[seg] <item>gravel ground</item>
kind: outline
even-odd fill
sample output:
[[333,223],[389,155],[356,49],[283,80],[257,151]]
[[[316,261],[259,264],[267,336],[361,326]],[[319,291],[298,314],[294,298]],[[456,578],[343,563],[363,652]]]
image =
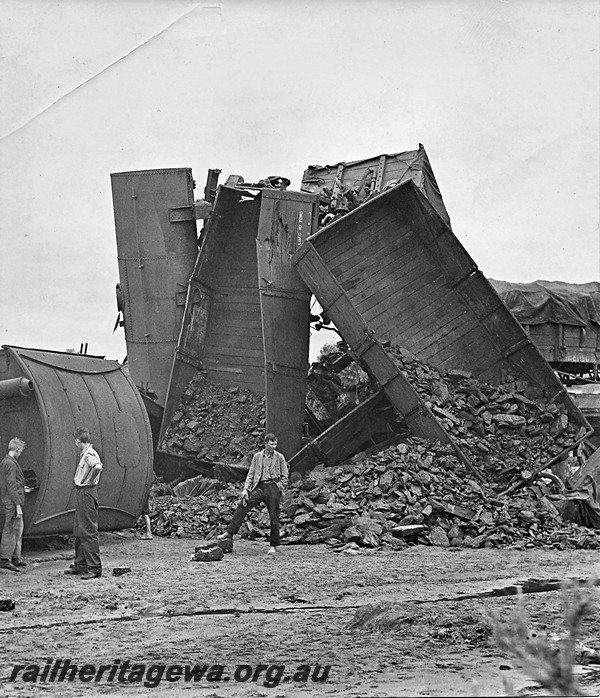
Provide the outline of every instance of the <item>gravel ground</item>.
[[[199,541],[190,538],[141,540],[131,531],[100,536],[105,576],[87,581],[63,575],[72,556],[70,550],[26,550],[27,570],[19,574],[0,569],[0,599],[15,599],[15,610],[0,613],[0,695],[25,696],[51,692],[61,696],[162,694],[212,696],[435,696],[508,695],[502,681],[509,677],[515,694],[544,695],[516,664],[496,646],[491,634],[491,614],[505,618],[517,607],[516,596],[457,599],[532,578],[590,577],[599,571],[596,551],[446,549],[418,546],[399,552],[363,552],[358,555],[335,554],[325,546],[287,546],[271,557],[266,555],[266,542],[236,541],[234,553],[213,564],[188,561]],[[564,631],[563,599],[560,591],[524,595],[523,602],[537,637],[556,637]],[[43,668],[56,659],[70,659],[72,664],[108,667],[99,682],[23,681],[36,676],[32,664]],[[187,681],[174,670],[156,686],[145,685],[131,673],[133,664],[156,665],[208,665],[209,669],[199,681]],[[600,624],[594,614],[583,621],[581,639],[587,647],[600,651]],[[592,665],[581,668],[583,689],[592,694],[600,692],[600,680]],[[379,623],[370,622],[366,604],[392,602]],[[239,665],[266,665],[255,680],[239,681],[247,671]],[[326,682],[312,681],[312,670],[317,665],[330,667]],[[298,671],[309,663],[312,669],[307,682]],[[129,566],[129,573],[113,577],[112,569]],[[25,665],[14,681],[9,681],[15,665]],[[132,680],[118,681],[125,660],[131,663],[121,676]]]

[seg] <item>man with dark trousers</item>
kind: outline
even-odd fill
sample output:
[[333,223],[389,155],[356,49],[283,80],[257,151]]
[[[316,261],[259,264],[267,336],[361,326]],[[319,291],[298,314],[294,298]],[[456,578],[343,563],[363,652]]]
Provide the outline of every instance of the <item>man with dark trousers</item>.
[[89,429],[84,428],[77,428],[73,435],[79,452],[79,459],[74,478],[76,501],[74,528],[73,534],[75,538],[75,561],[65,574],[76,575],[85,580],[102,577],[102,568],[99,550],[98,529],[98,485],[103,465],[98,454],[92,446]]
[[279,511],[281,495],[288,482],[288,468],[284,456],[276,450],[277,444],[277,437],[270,433],[265,436],[265,448],[254,455],[241,495],[241,500],[236,509],[225,533],[218,536],[219,539],[232,538],[239,530],[248,512],[262,502],[266,504],[270,519],[270,543],[269,554],[275,554],[277,548],[280,544],[279,523]]
[[23,509],[26,489],[24,476],[17,459],[25,448],[24,440],[14,436],[8,444],[8,453],[0,464],[0,501],[4,511],[4,525],[0,547],[0,568],[7,569],[17,573],[27,564],[21,557],[22,536],[24,528],[23,519]]

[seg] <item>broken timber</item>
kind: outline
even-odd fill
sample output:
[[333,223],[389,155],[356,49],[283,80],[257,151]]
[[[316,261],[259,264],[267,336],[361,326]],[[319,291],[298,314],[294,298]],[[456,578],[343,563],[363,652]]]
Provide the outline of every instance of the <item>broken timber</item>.
[[389,424],[393,419],[393,407],[386,398],[384,393],[380,391],[355,407],[352,411],[340,419],[292,457],[289,462],[290,471],[299,473],[303,475],[314,468],[317,464],[322,463],[326,466],[333,466],[342,462],[356,453],[374,434],[385,432]]

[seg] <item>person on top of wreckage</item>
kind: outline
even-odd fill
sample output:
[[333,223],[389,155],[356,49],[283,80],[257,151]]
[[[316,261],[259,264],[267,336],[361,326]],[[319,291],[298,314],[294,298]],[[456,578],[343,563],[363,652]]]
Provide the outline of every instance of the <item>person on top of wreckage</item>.
[[268,554],[275,554],[280,542],[279,522],[280,502],[282,493],[288,482],[289,474],[285,456],[276,450],[277,444],[277,438],[274,434],[270,433],[265,435],[265,448],[254,455],[243,488],[240,501],[225,532],[217,537],[220,539],[232,538],[239,530],[248,512],[264,501],[270,517],[270,546]]

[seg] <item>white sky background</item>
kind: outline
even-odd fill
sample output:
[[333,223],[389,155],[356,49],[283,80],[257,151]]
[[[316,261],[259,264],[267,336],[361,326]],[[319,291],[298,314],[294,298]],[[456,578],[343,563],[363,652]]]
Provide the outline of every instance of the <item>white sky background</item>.
[[209,167],[222,169],[221,181],[234,172],[251,182],[272,174],[288,176],[297,190],[307,165],[327,165],[425,146],[458,238],[487,277],[512,281],[555,280],[582,283],[599,279],[599,139],[600,29],[598,3],[581,0],[396,0],[382,1],[216,0],[212,3],[183,0],[0,0],[0,344],[64,350],[88,342],[88,352],[122,360],[126,352],[123,329],[111,334],[117,312],[114,288],[119,278],[109,173],[142,169],[192,167],[200,198]]

